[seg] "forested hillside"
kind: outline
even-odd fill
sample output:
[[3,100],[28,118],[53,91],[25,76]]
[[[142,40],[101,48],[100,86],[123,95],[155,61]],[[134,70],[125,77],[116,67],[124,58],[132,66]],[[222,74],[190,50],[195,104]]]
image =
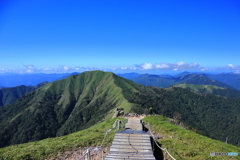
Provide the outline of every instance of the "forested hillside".
[[[122,89],[116,86],[113,78],[113,73],[107,72],[96,71],[92,72],[86,72],[78,75],[74,75],[62,80],[57,81],[48,84],[38,89],[23,96],[13,103],[0,108],[0,147],[2,147],[13,144],[23,143],[31,141],[34,141],[46,138],[64,135],[87,128],[106,118],[109,113],[109,118],[111,118],[113,114],[112,113],[114,108],[119,107],[129,108],[133,105],[127,102],[122,94]],[[117,82],[122,84],[126,82],[119,81]],[[133,86],[129,85],[130,89]]]
[[145,87],[148,88],[136,93],[129,95],[125,94],[125,98],[129,100],[129,102],[133,103],[138,104],[138,108],[133,110],[139,113],[145,112],[145,113],[149,112],[149,108],[153,108],[153,112],[169,117],[181,120],[191,126],[197,129],[199,133],[224,142],[228,136],[228,142],[235,145],[240,146],[240,139],[239,135],[240,129],[240,98],[228,98],[210,95],[199,94],[192,92],[187,89],[177,88],[171,88],[163,89],[155,87]]
[[228,137],[228,142],[235,145],[239,146],[240,140],[239,134],[240,128],[240,98],[229,98],[195,93],[186,89],[178,88],[167,88],[147,87],[133,82],[118,76],[110,72],[92,71],[76,75],[71,76],[61,80],[50,83],[32,92],[25,95],[13,103],[0,108],[0,135],[1,147],[21,143],[38,140],[46,138],[64,135],[87,128],[107,118],[112,118],[114,110],[118,107],[124,108],[125,112],[134,111],[140,113],[148,113],[151,106],[154,112],[169,117],[179,119],[198,130],[203,134],[218,140],[224,141]]
[[9,104],[13,102],[19,98],[27,93],[28,93],[35,90],[40,87],[48,83],[49,82],[44,82],[42,83],[41,83],[35,86],[27,86],[23,85],[15,87],[5,88],[0,89],[0,106],[3,106]]
[[211,79],[227,84],[230,86],[231,86],[239,90],[240,90],[240,74],[228,73],[224,73],[220,74],[201,74]]
[[[156,141],[160,144],[162,148],[167,148],[168,152],[177,160],[210,160],[208,159],[215,160],[240,160],[239,154],[238,156],[217,156],[211,157],[210,152],[214,151],[219,153],[226,152],[233,152],[240,153],[240,148],[217,140],[214,140],[185,129],[179,126],[173,124],[172,121],[165,117],[160,115],[153,116],[148,116],[142,120],[147,124],[147,127],[150,123],[150,128],[152,132],[156,133],[162,137]],[[164,150],[165,159],[172,159]]]
[[228,85],[218,81],[210,79],[207,77],[203,75],[196,75],[191,73],[187,73],[185,74],[181,74],[177,76],[173,77],[171,77],[155,75],[146,74],[135,77],[130,80],[132,80],[137,83],[147,86],[152,86],[165,88],[171,86],[175,84],[181,84],[186,83],[186,84],[205,85],[214,85],[220,87],[234,89],[234,88]]
[[188,84],[184,83],[186,84],[176,84],[170,87],[176,87],[185,88],[193,91],[198,93],[207,94],[223,96],[231,98],[235,98],[240,97],[240,91],[227,88],[218,87],[213,85],[200,85]]

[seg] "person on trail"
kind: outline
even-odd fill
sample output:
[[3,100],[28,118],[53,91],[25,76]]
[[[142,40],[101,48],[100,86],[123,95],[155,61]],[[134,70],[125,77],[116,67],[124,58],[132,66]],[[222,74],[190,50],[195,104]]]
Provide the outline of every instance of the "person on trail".
[[149,109],[149,114],[152,115],[153,113],[153,108],[151,106]]

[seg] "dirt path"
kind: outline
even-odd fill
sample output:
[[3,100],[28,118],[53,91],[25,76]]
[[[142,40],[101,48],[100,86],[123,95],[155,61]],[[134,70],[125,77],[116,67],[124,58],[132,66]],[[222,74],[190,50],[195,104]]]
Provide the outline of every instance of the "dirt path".
[[[44,159],[47,160],[78,160],[86,153],[86,149],[88,148],[77,148],[71,151],[65,151],[64,153],[60,153],[55,157],[50,158],[48,159]],[[109,149],[107,146],[105,149],[104,147],[102,151],[90,151],[91,160],[101,160],[103,155],[103,158],[104,156],[105,158],[109,151]],[[121,118],[132,119],[140,119],[140,120],[144,118],[146,116],[141,116],[137,117],[123,117]],[[85,158],[81,159],[84,160],[84,159]],[[92,147],[95,148],[97,147]]]
[[[86,151],[86,149],[83,149],[79,148],[71,151],[65,151],[64,153],[60,153],[55,157],[50,158],[48,159],[44,159],[47,160],[78,160],[85,155]],[[107,146],[105,149],[104,147],[102,151],[90,151],[90,154],[88,154],[84,157],[90,156],[91,158],[91,160],[101,160],[103,155],[103,158],[104,156],[105,158],[108,153],[109,149]],[[82,158],[82,160],[85,160],[85,158]]]

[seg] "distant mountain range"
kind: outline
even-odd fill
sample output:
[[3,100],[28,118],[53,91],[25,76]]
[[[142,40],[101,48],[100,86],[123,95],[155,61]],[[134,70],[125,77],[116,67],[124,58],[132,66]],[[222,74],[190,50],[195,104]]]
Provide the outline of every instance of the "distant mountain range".
[[[208,94],[219,95],[229,97],[240,97],[238,91],[235,89],[238,88],[240,83],[240,75],[231,73],[221,74],[216,75],[203,73],[196,73],[184,72],[180,74],[174,76],[166,74],[162,75],[140,74],[132,72],[132,73],[117,74],[120,76],[132,80],[137,83],[147,86],[152,86],[165,88],[170,87],[180,87],[192,90],[199,93]],[[2,78],[0,81],[5,87],[0,87],[0,106],[6,105],[11,103],[23,95],[38,88],[37,86],[30,86],[35,84],[44,80],[48,80],[53,81],[63,79],[69,76],[80,74],[76,72],[73,73],[57,74],[21,74],[23,75],[17,74],[4,74],[0,75]],[[29,86],[23,85],[18,86],[14,87],[7,87],[5,86],[11,85],[9,86],[14,86],[17,84],[32,84]],[[215,78],[217,80],[211,80]]]
[[201,75],[197,75],[190,73],[189,74],[185,74],[173,77],[168,77],[156,75],[152,75],[146,74],[135,77],[130,80],[132,80],[137,83],[147,86],[152,86],[165,88],[171,86],[175,84],[181,84],[186,83],[186,84],[205,85],[214,85],[219,87],[228,88],[234,89],[234,88],[228,85],[218,81],[210,79],[208,77]]
[[[160,75],[140,74],[132,72],[133,73],[117,74],[120,76],[132,80],[137,83],[142,84],[146,86],[152,86],[165,88],[170,86],[173,87],[180,87],[192,90],[199,93],[208,94],[219,95],[229,97],[240,97],[239,92],[235,90],[236,89],[231,86],[238,87],[240,77],[239,75],[230,73],[226,74],[221,74],[215,75],[203,73],[194,73],[184,72],[180,74],[174,76],[165,74],[166,75]],[[14,74],[9,74],[1,75],[3,79],[8,80],[8,85],[12,84],[34,84],[41,81],[46,79],[52,81],[66,78],[66,77],[79,74],[79,73],[75,72],[70,74],[31,74],[33,75],[28,74],[24,75]],[[23,95],[34,90],[38,88],[38,86],[30,86],[20,85],[22,86],[10,87],[0,87],[0,106],[6,105],[11,103]],[[208,78],[208,77],[221,80],[220,81],[214,80]],[[232,84],[232,86],[223,83],[222,82],[227,82],[228,84]],[[17,78],[22,77],[19,79]]]
[[22,96],[30,92],[35,90],[40,87],[48,83],[49,82],[44,82],[42,83],[41,83],[35,86],[27,86],[23,85],[15,87],[5,88],[1,88],[0,91],[0,106],[3,106],[11,103],[15,101]]
[[[110,72],[92,71],[66,77],[67,78],[49,83],[21,97],[13,103],[4,106],[0,108],[0,147],[32,141],[34,141],[46,138],[64,135],[87,128],[105,119],[113,118],[112,117],[116,108],[124,108],[124,112],[148,113],[150,107],[153,108],[153,112],[169,117],[173,117],[178,116],[182,121],[198,130],[209,137],[223,141],[228,137],[228,142],[235,145],[240,145],[239,129],[240,127],[240,98],[228,98],[216,96],[199,94],[179,87],[164,88],[150,87],[144,86],[116,75]],[[186,77],[181,79],[187,79]]]
[[209,94],[223,96],[231,98],[235,98],[240,97],[240,91],[227,88],[218,87],[213,85],[199,85],[189,84],[183,83],[185,84],[176,84],[170,87],[179,87],[191,90],[195,92],[205,94]]
[[131,79],[139,76],[142,75],[134,72],[133,72],[131,73],[117,74],[117,75],[127,79]]
[[240,74],[227,73],[217,74],[216,75],[212,74],[208,74],[204,73],[206,74],[201,74],[211,79],[224,83],[239,90],[240,90]]
[[81,74],[68,77],[65,79],[53,82],[23,96],[13,103],[0,108],[0,135],[1,147],[8,145],[38,140],[45,138],[64,135],[87,128],[109,116],[108,118],[112,117],[113,108],[120,107],[124,108],[126,110],[135,104],[130,104],[124,97],[122,93],[124,90],[117,86],[117,84],[125,86],[126,84],[132,91],[136,90],[131,84],[132,82],[120,77],[116,77],[113,73],[106,73],[98,71],[93,72],[85,72]]
[[[184,72],[175,76],[166,74],[158,75],[146,74],[142,74],[131,72],[133,73],[116,74],[124,78],[132,80],[137,83],[139,83],[148,86],[155,86],[165,88],[178,83],[188,83],[200,85],[215,85],[221,87],[227,88],[236,89],[240,90],[240,74],[228,73],[219,74],[197,73]],[[21,85],[30,86],[34,86],[45,81],[52,82],[58,80],[63,79],[69,76],[78,74],[80,73],[74,72],[76,73],[48,74],[41,73],[37,74],[0,74],[0,88],[20,86]],[[225,86],[222,85],[224,84],[218,84],[214,83],[213,84],[214,80],[225,84]],[[204,78],[205,76],[205,81]],[[204,83],[207,82],[206,84]]]
[[[51,82],[65,78],[68,76],[72,75],[77,73],[71,73],[73,74],[68,73],[56,74],[49,74],[39,73],[37,74],[0,74],[0,86],[5,88],[6,87],[13,87],[22,85],[29,86],[34,86],[38,85],[38,84],[46,81]],[[77,74],[79,74],[78,72]]]

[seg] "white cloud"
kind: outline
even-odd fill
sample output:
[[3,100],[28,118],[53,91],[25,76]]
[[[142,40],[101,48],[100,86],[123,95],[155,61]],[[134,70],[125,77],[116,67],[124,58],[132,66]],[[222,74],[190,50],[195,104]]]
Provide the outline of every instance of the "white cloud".
[[98,68],[92,67],[75,67],[76,70],[83,71],[87,71],[98,70]]
[[136,66],[141,70],[150,70],[155,69],[155,66],[153,64],[149,63],[144,63]]
[[71,69],[69,66],[62,66],[63,70],[67,71]]
[[23,74],[24,72],[29,73],[33,73],[38,71],[38,69],[33,65],[22,65],[26,68],[24,69],[22,69]]
[[128,69],[128,67],[121,67],[122,70],[124,70]]
[[222,67],[209,68],[203,67],[198,63],[194,62],[195,63],[187,63],[180,61],[181,62],[171,63],[155,63],[157,64],[149,63],[145,63],[139,64],[134,67],[129,67],[125,66],[117,68],[107,68],[101,69],[93,67],[78,67],[80,66],[71,67],[67,65],[59,65],[59,66],[55,68],[51,68],[47,67],[45,68],[39,69],[35,66],[31,64],[32,65],[25,65],[19,66],[15,68],[0,68],[0,73],[18,73],[22,74],[29,73],[65,73],[80,72],[98,70],[114,72],[122,72],[126,73],[132,71],[136,72],[141,71],[150,72],[152,73],[162,71],[166,72],[171,71],[180,71],[178,72],[185,71],[191,71],[198,72],[196,71],[205,72],[229,72],[240,73],[240,66],[235,65],[231,64],[227,64],[226,66]]
[[225,68],[226,69],[230,70],[232,72],[239,74],[240,72],[240,68],[239,64],[238,66],[231,64],[227,64]]
[[177,62],[176,64],[180,66],[186,64],[183,62]]
[[107,71],[117,71],[121,70],[128,71],[137,70],[137,68],[135,67],[122,67],[118,68],[104,69]]
[[160,63],[162,64],[156,64],[155,68],[158,69],[166,69],[170,67],[169,64],[165,63]]
[[234,69],[236,67],[232,64],[227,64],[226,67],[230,69]]
[[54,70],[60,72],[75,72],[82,71],[80,72],[87,71],[97,70],[97,68],[93,67],[78,67],[80,66],[73,67],[73,68],[66,65],[60,65],[59,68],[55,68]]
[[197,63],[188,63],[182,62],[179,62],[175,63],[159,63],[155,64],[149,63],[145,63],[138,65],[135,66],[140,70],[153,70],[157,69],[172,70],[199,70],[203,68],[203,67],[199,66],[201,65]]
[[41,70],[45,71],[51,71],[53,69],[47,68],[45,68]]
[[64,65],[59,65],[59,67],[57,68],[51,68],[53,69],[49,68],[46,68],[43,70],[40,71],[44,71],[53,72],[51,71],[60,72],[67,72],[72,71],[72,68],[68,66]]
[[240,74],[240,70],[236,70],[235,72],[236,74]]

